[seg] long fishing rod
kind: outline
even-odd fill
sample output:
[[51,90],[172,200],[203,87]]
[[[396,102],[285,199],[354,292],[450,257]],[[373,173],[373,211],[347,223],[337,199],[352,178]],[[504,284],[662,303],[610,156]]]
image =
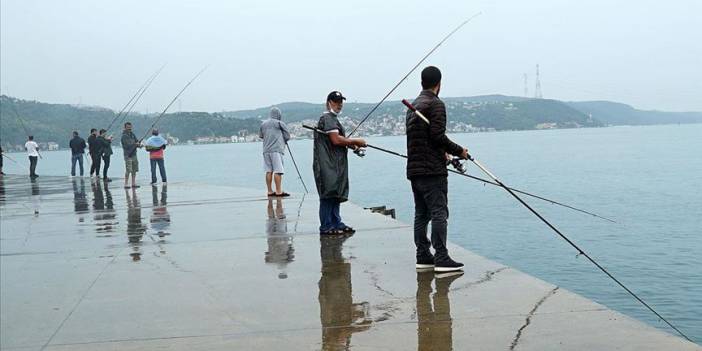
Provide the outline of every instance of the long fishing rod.
[[25,132],[27,136],[33,135],[29,132],[29,131],[25,124],[24,125],[23,119],[20,115],[15,104],[12,104],[13,110],[13,111],[15,114],[17,119],[20,123],[21,126]]
[[297,165],[292,153],[292,152],[288,144],[286,142],[286,146],[288,150],[292,161],[300,180],[302,184],[306,194],[309,193],[309,192],[305,184]]
[[189,86],[210,66],[206,66],[197,73],[180,91],[171,101],[164,109],[156,119],[152,125],[147,130],[144,136],[140,139],[140,143],[156,125],[165,114],[172,105]]
[[2,157],[4,157],[11,161],[19,166],[23,166],[27,167],[29,166],[25,164],[21,164],[17,161],[11,157],[7,155],[3,152],[2,155]]
[[358,129],[372,114],[414,71],[436,50],[450,37],[454,34],[470,21],[476,17],[482,14],[482,12],[479,12],[464,21],[449,33],[437,44],[397,83],[366,115],[347,136],[351,137]]
[[129,101],[122,109],[119,113],[112,121],[106,130],[106,135],[108,131],[109,132],[115,122],[119,120],[120,124],[127,117],[134,107],[138,102],[142,96],[158,76],[165,66],[165,63],[162,67],[149,77],[149,78],[132,97]]
[[[639,302],[687,340],[692,341],[691,339],[660,314],[647,303],[615,277],[608,271],[553,225],[535,210],[522,199],[513,191],[502,182],[476,159],[469,154],[467,159],[472,162],[501,187],[504,189],[544,223],[569,244],[578,251],[578,256],[582,255],[588,259],[593,264]],[[409,102],[406,100],[402,100],[402,103],[423,120],[428,123],[428,119]]]
[[[512,191],[544,201],[592,216],[614,223],[618,223],[617,222],[609,218],[557,201],[514,188],[510,188]],[[447,169],[449,172],[488,184],[494,185],[500,187],[498,183],[482,178],[468,174],[463,171],[451,169]],[[408,158],[406,155],[387,149],[373,145],[367,144],[366,146],[373,149],[396,156],[406,159]],[[322,131],[314,127],[303,125],[303,127],[323,134],[327,134]]]

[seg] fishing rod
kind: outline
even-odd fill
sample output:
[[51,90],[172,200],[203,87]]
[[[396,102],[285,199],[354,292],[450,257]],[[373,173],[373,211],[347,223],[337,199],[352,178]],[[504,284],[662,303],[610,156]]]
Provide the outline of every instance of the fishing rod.
[[464,21],[449,33],[437,44],[397,83],[366,115],[347,136],[351,137],[358,129],[372,114],[414,71],[436,50],[450,37],[463,27],[465,25],[476,17],[482,14],[482,12],[479,12]]
[[3,152],[2,155],[4,157],[11,161],[19,166],[25,166],[29,167],[25,164],[23,165],[21,164],[17,161],[11,157],[7,155]]
[[20,115],[15,104],[12,105],[13,109],[13,113],[14,112],[16,116],[18,121],[19,121],[21,126],[25,132],[27,136],[33,135],[29,132],[29,131],[25,124],[24,125],[23,119]]
[[[165,63],[161,68],[151,75],[130,99],[125,105],[113,119],[106,129],[108,133],[116,121],[120,119],[125,110],[131,105],[128,112],[124,116],[128,115],[131,110],[141,97],[145,91],[149,88],[151,84],[164,68]],[[134,101],[134,104],[131,103]]]
[[306,194],[309,193],[309,192],[305,184],[297,165],[292,153],[292,152],[288,144],[286,142],[286,146],[288,150],[292,161],[300,180],[302,184]]
[[[679,334],[689,341],[693,341],[691,339],[660,314],[641,298],[615,277],[588,254],[541,215],[515,193],[512,189],[508,187],[476,159],[469,154],[466,157],[479,168],[496,183],[505,190],[550,228],[560,237],[577,250],[579,256],[581,255],[585,257],[594,265],[639,302]],[[428,123],[428,119],[407,100],[402,100],[402,103],[409,108],[412,112],[423,120]]]
[[[609,218],[557,201],[518,189],[509,187],[511,190],[524,195],[528,196],[556,205],[560,206],[586,214],[592,216],[614,223],[618,223],[617,222]],[[449,172],[488,184],[494,185],[500,187],[498,183],[482,178],[465,173],[465,169],[462,168],[462,164],[457,163],[457,159],[451,159],[450,164],[456,169],[447,169]],[[396,156],[406,159],[409,157],[408,156],[394,151],[373,145],[367,144],[366,147],[373,149]],[[326,133],[314,127],[303,125],[304,128],[309,129],[326,135]]]
[[189,86],[210,66],[206,66],[197,73],[180,91],[171,101],[164,109],[156,119],[149,129],[148,128],[145,134],[139,141],[140,142],[145,138],[156,125],[165,114],[172,105]]

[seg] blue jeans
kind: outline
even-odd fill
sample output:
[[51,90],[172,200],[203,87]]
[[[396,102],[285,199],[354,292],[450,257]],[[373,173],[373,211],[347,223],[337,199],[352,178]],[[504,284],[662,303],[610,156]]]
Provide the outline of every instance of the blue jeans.
[[80,170],[80,176],[83,176],[84,172],[83,163],[83,154],[73,154],[71,160],[72,163],[71,168],[71,176],[75,176],[75,170],[76,162],[78,162]]
[[152,159],[150,160],[151,172],[151,183],[155,183],[157,182],[156,171],[156,166],[158,165],[159,170],[162,182],[167,182],[167,180],[165,168],[164,159]]
[[319,213],[320,221],[320,232],[330,231],[336,229],[342,229],[347,226],[342,222],[340,215],[340,202],[336,199],[320,199]]

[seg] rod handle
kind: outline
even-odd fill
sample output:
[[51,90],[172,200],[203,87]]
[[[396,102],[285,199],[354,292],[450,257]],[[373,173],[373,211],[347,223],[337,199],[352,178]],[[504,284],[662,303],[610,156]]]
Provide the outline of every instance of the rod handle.
[[407,100],[406,99],[402,99],[402,103],[409,109],[414,112],[416,112],[417,111],[415,107]]

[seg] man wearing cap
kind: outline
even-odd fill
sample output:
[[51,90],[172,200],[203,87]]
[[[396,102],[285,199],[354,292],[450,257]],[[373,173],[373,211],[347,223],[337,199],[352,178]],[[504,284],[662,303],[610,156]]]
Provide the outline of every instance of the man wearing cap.
[[[430,121],[427,123],[411,111],[407,111],[406,122],[407,148],[408,155],[407,166],[407,178],[410,180],[415,202],[414,237],[416,248],[416,269],[432,269],[437,273],[463,270],[463,264],[450,259],[446,246],[448,210],[447,191],[447,173],[446,163],[449,153],[467,160],[468,150],[450,140],[446,135],[446,109],[444,103],[438,97],[441,85],[441,72],[437,67],[429,66],[424,69],[421,74],[422,91],[412,104]],[[431,242],[427,237],[427,226],[431,221]],[[430,249],[433,246],[435,252],[432,256]]]
[[[265,179],[268,192],[268,196],[286,197],[290,195],[282,190],[282,176],[284,172],[283,158],[285,146],[290,139],[290,134],[286,124],[281,121],[281,111],[277,107],[273,107],[270,112],[270,118],[263,122],[260,128],[259,136],[263,141],[263,148],[264,170],[266,174]],[[276,192],[273,192],[272,186],[272,182],[275,182]]]
[[352,234],[356,231],[343,223],[340,214],[340,203],[347,200],[349,191],[348,168],[347,149],[367,146],[365,140],[358,138],[347,138],[343,127],[337,119],[343,107],[343,102],[346,98],[339,91],[334,91],[327,95],[326,110],[318,121],[317,128],[324,133],[314,133],[314,150],[313,169],[320,202],[319,214],[320,218],[320,235],[335,234]]

